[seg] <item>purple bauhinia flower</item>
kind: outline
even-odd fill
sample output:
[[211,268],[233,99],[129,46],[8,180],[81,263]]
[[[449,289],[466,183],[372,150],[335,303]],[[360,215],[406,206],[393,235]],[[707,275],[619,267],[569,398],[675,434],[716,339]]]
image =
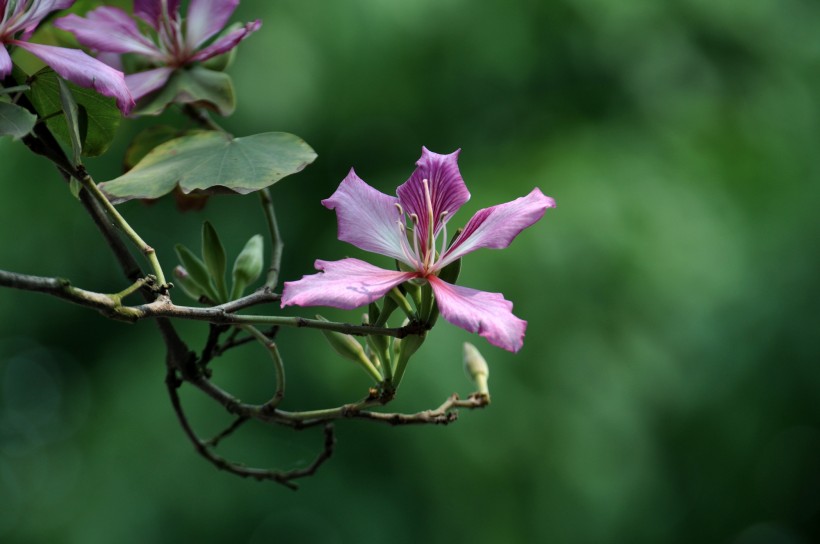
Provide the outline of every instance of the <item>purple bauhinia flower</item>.
[[[120,8],[112,7],[100,7],[87,13],[85,18],[72,14],[55,21],[55,26],[74,34],[80,44],[102,53],[118,55],[129,53],[142,57],[157,67],[126,76],[126,81],[132,94],[137,100],[162,87],[174,71],[194,63],[204,61],[227,52],[261,26],[261,21],[257,20],[229,32],[203,47],[207,41],[221,31],[238,5],[239,0],[190,0],[185,23],[179,15],[180,0],[134,0],[134,15],[151,27],[147,33],[143,33],[137,21]],[[105,55],[106,60],[112,59],[110,55]]]
[[337,212],[339,239],[363,249],[397,259],[408,271],[385,270],[352,257],[332,262],[317,260],[314,267],[321,272],[284,285],[281,305],[316,306],[320,305],[348,309],[357,308],[383,297],[395,286],[412,279],[426,280],[433,290],[440,313],[446,320],[468,331],[479,334],[496,346],[515,352],[522,347],[526,323],[512,314],[512,304],[499,293],[484,292],[448,283],[438,277],[443,268],[478,248],[505,248],[524,229],[538,221],[548,208],[555,207],[555,201],[536,188],[526,196],[507,203],[480,210],[470,220],[451,244],[447,245],[447,221],[470,197],[457,166],[458,151],[448,155],[439,155],[424,148],[413,175],[397,189],[398,198],[384,194],[369,186],[351,170],[334,194],[321,204]]
[[81,86],[91,88],[103,95],[115,98],[119,109],[126,115],[134,105],[134,101],[127,87],[122,73],[79,50],[31,43],[28,40],[44,17],[53,11],[70,7],[75,0],[0,0],[0,80],[9,75],[13,66],[7,47],[15,46],[30,52],[42,60],[64,79]]

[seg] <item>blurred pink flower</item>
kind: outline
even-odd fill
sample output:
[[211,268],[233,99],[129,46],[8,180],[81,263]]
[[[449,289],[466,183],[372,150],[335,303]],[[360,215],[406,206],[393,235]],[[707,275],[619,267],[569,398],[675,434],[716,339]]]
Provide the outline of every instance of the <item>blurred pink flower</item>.
[[79,50],[32,43],[28,41],[31,36],[44,17],[53,11],[70,7],[75,0],[0,0],[0,50],[0,81],[12,72],[12,62],[6,46],[17,46],[33,54],[42,60],[64,79],[83,87],[91,88],[103,95],[115,98],[119,109],[126,115],[134,105],[134,101],[127,87],[122,73]]
[[180,0],[134,0],[134,15],[153,29],[146,36],[135,19],[120,8],[104,6],[91,11],[83,17],[73,14],[58,19],[54,24],[59,28],[74,33],[80,44],[100,52],[118,55],[128,53],[142,56],[157,67],[126,76],[126,82],[136,100],[162,87],[174,71],[196,62],[201,62],[229,51],[261,26],[261,21],[257,20],[227,33],[203,48],[204,43],[221,31],[238,5],[239,0],[190,0],[184,24],[179,12]]

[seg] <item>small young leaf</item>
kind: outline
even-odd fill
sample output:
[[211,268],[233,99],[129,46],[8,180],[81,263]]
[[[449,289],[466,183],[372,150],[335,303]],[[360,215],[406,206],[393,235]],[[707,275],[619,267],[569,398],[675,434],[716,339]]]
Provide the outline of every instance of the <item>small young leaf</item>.
[[79,199],[79,195],[82,188],[81,182],[72,176],[69,181],[69,185],[70,193],[77,199]]
[[225,302],[220,299],[215,291],[207,269],[201,259],[194,254],[186,247],[178,243],[175,247],[176,252],[183,266],[188,273],[191,280],[199,286],[204,294],[214,303]]
[[227,292],[225,278],[227,263],[226,253],[223,245],[216,231],[209,221],[203,222],[202,237],[202,251],[203,259],[212,279],[214,280],[215,286],[221,300],[227,300]]
[[123,176],[100,184],[100,188],[117,204],[134,198],[155,199],[171,192],[178,185],[185,194],[198,190],[214,192],[229,190],[243,195],[269,186],[287,176],[300,171],[317,157],[315,152],[301,139],[291,134],[278,132],[265,133],[239,138],[220,132],[209,131],[191,134],[171,140],[154,148],[135,166]]
[[23,91],[27,91],[31,88],[27,85],[17,85],[9,87],[4,87],[0,86],[0,96],[5,95],[12,94]]
[[82,146],[79,122],[79,111],[78,106],[66,82],[62,78],[58,78],[60,100],[67,127],[68,136],[71,144],[72,152],[72,161],[74,165],[80,164],[82,150]]
[[7,135],[15,139],[21,138],[27,135],[33,128],[36,122],[37,117],[25,109],[19,106],[5,102],[0,102],[0,136]]
[[258,234],[250,238],[240,253],[235,261],[232,274],[233,279],[233,283],[231,295],[231,301],[241,297],[246,287],[258,279],[264,266],[263,261],[264,257],[263,240],[262,236]]

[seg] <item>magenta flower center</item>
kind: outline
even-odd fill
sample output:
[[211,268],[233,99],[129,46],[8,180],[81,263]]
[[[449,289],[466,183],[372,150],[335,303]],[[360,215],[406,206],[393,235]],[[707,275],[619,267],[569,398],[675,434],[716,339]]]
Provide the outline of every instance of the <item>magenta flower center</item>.
[[168,66],[175,67],[181,67],[187,64],[194,52],[189,49],[184,38],[184,34],[182,28],[182,21],[178,14],[171,16],[167,8],[165,0],[163,3],[163,15],[160,22],[160,27],[157,38],[155,42],[158,48],[165,57],[164,61]]
[[[423,277],[438,272],[441,258],[447,251],[447,238],[446,221],[449,211],[443,211],[439,216],[440,228],[437,232],[435,229],[435,216],[428,179],[422,179],[426,209],[426,218],[420,219],[416,213],[406,213],[400,203],[395,203],[400,215],[397,223],[401,233],[400,238],[404,255],[408,263]],[[441,249],[437,252],[436,247],[439,234],[441,234]],[[419,224],[421,220],[426,220],[426,228],[422,229]],[[409,244],[412,239],[412,248]]]

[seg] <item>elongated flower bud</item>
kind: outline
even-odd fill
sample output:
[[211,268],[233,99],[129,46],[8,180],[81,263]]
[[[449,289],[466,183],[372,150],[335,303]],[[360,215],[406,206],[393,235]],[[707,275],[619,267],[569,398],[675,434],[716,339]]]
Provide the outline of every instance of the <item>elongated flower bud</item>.
[[402,339],[399,344],[397,358],[396,367],[394,373],[394,384],[398,387],[401,381],[409,360],[421,346],[426,338],[426,332],[419,335],[410,335]]
[[[367,356],[361,344],[351,335],[329,330],[323,330],[321,331],[331,346],[339,355],[360,365],[375,379],[378,384],[382,379],[381,374]],[[316,315],[317,320],[328,322],[328,320],[320,315]]]
[[486,361],[475,346],[469,343],[465,342],[463,346],[463,363],[465,371],[468,376],[475,384],[480,394],[485,395],[489,395],[488,384],[489,369]]
[[172,271],[176,279],[176,283],[182,290],[185,294],[194,300],[198,301],[203,296],[204,291],[197,282],[193,280],[185,268],[181,266],[178,266]]
[[264,265],[263,260],[264,256],[263,239],[261,235],[257,234],[250,238],[238,256],[234,263],[233,272],[233,286],[231,296],[232,299],[239,298],[242,294],[247,286],[257,280],[261,273]]

